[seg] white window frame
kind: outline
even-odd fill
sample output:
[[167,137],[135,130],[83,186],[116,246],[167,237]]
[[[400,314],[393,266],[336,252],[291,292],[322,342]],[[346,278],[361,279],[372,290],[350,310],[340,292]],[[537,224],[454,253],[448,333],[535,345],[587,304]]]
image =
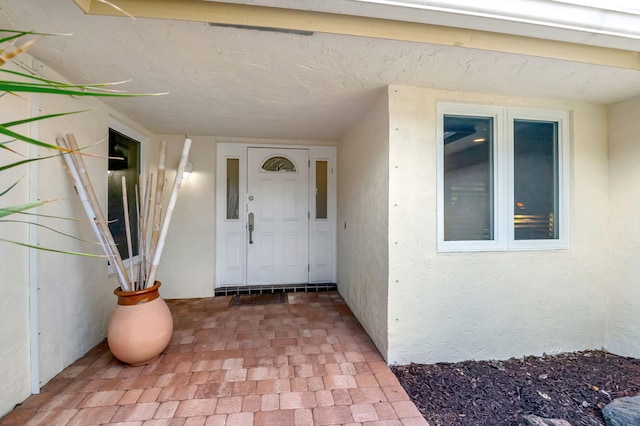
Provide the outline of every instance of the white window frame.
[[[569,247],[570,141],[570,128],[569,113],[565,111],[518,108],[469,104],[445,103],[438,103],[437,113],[437,251],[442,252],[528,250],[542,250],[565,249]],[[455,115],[494,118],[493,137],[493,240],[471,241],[444,241],[444,115]],[[530,240],[514,240],[515,232],[513,215],[514,195],[514,123],[515,119],[557,122],[558,128],[558,232],[558,239]]]

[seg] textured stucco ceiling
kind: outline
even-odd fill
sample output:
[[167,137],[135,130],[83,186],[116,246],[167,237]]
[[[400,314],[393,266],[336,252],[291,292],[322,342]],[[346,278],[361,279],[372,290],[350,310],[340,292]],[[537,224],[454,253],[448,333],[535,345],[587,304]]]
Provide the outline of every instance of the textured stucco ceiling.
[[32,49],[32,54],[74,82],[101,82],[133,79],[125,87],[132,92],[170,92],[167,96],[106,101],[113,106],[158,134],[184,134],[287,139],[338,140],[383,89],[392,84],[532,97],[563,99],[601,103],[612,103],[640,94],[640,71],[457,47],[318,33],[308,36],[231,28],[213,27],[206,23],[85,15],[71,0],[3,0],[0,12],[0,27],[74,34],[45,38]]

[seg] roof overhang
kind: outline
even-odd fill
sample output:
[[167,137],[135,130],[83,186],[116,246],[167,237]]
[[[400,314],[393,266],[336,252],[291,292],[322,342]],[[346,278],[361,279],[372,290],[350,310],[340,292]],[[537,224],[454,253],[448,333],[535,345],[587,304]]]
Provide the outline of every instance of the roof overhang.
[[[454,46],[595,64],[627,69],[640,70],[640,54],[629,46],[622,48],[578,42],[574,33],[580,28],[568,28],[569,24],[554,23],[551,19],[544,21],[523,16],[522,10],[537,11],[536,14],[548,13],[549,9],[534,8],[543,4],[549,7],[562,6],[564,12],[555,20],[563,19],[578,6],[550,0],[530,0],[531,8],[520,8],[520,16],[506,6],[517,2],[493,0],[483,3],[483,11],[474,10],[462,0],[400,2],[360,0],[326,0],[322,2],[297,2],[290,0],[263,0],[261,5],[199,0],[118,0],[117,6],[134,17],[207,22],[230,26],[294,30],[302,32],[317,32]],[[73,0],[88,14],[118,16],[126,16],[123,12],[100,0]],[[583,26],[582,30],[594,36],[624,38],[622,33],[612,34],[606,29],[589,29]],[[628,33],[626,39],[640,44],[640,34]],[[493,24],[504,31],[482,29]],[[435,19],[450,25],[436,25],[430,22]],[[618,19],[632,14],[612,11],[620,15]],[[594,9],[582,7],[582,12]],[[308,4],[305,11],[300,4]],[[637,19],[640,24],[640,15],[634,15]],[[560,9],[553,9],[558,14]]]

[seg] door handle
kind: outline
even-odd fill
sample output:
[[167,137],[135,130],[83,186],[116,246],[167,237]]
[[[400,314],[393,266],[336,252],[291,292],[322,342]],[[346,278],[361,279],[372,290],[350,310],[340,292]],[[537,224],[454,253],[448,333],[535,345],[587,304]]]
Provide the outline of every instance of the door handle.
[[248,220],[249,240],[249,244],[253,244],[252,234],[254,230],[254,213],[252,212],[253,213],[249,213]]

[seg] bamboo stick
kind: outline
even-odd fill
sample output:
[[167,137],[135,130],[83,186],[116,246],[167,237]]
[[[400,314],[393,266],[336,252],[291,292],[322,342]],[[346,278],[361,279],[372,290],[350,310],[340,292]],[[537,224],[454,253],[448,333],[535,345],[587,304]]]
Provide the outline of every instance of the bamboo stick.
[[[80,177],[77,166],[71,154],[66,154],[62,156],[80,199],[85,213],[90,220],[91,226],[103,249],[110,263],[116,272],[120,283],[123,288],[126,288],[126,274],[119,267],[112,247],[109,243],[108,237],[103,231],[98,222],[97,215],[88,196],[87,191]],[[57,144],[63,148],[69,150],[69,146],[64,138],[56,138]]]
[[[152,244],[149,250],[150,257],[147,276],[149,276],[151,272],[151,270],[153,258],[157,248],[157,241],[156,244]],[[161,218],[165,211],[165,209],[161,201],[160,206],[158,210],[158,214],[159,214]],[[164,182],[164,186],[166,189],[168,180],[166,178]],[[163,201],[164,195],[164,189],[163,189],[161,194],[161,198]],[[162,219],[160,219],[160,223],[162,223]],[[159,237],[159,233],[158,231],[158,235]]]
[[133,255],[132,242],[130,222],[129,214],[128,197],[126,183],[126,177],[123,175],[121,178],[122,197],[123,203],[123,208],[124,218],[125,232],[127,244],[129,264],[130,275],[128,276],[132,279],[135,277],[133,273]]
[[70,154],[73,160],[71,163],[77,171],[81,185],[84,189],[86,193],[88,201],[93,209],[93,217],[95,222],[103,234],[107,244],[103,244],[104,251],[110,250],[113,254],[113,264],[114,268],[118,273],[118,277],[123,291],[131,291],[131,283],[127,275],[125,266],[123,262],[112,235],[109,229],[103,213],[98,202],[94,189],[87,172],[82,155],[78,153],[79,147],[73,134],[67,134],[66,136],[69,146],[72,151]]
[[[101,233],[96,221],[95,213],[88,199],[88,197],[79,177],[77,169],[70,154],[63,154],[62,158],[64,162],[65,168],[69,174],[73,182],[75,190],[78,194],[85,213],[88,218],[95,235],[98,239],[101,246],[105,247],[106,240],[103,233]],[[64,138],[56,138],[57,145],[66,150],[69,149]],[[112,258],[113,255],[111,251],[104,251],[110,261],[113,265]]]
[[153,182],[154,173],[150,173],[146,183],[146,188],[144,194],[143,212],[141,213],[142,219],[142,226],[140,234],[141,235],[143,251],[143,257],[139,263],[140,275],[140,282],[142,283],[146,281],[146,277],[148,273],[149,262],[147,250],[149,242],[148,239],[148,229],[151,213]]
[[[136,215],[138,222],[138,238],[137,242],[138,250],[138,265],[136,277],[137,277],[136,281],[138,285],[142,282],[141,273],[141,265],[144,259],[144,250],[141,237],[142,235],[143,220],[141,206],[140,193],[138,184],[136,184],[134,188],[135,188]],[[138,183],[142,182],[140,174],[138,178]]]
[[158,166],[158,172],[156,189],[154,214],[153,219],[153,223],[150,252],[155,252],[158,242],[161,225],[161,219],[162,201],[165,183],[166,158],[167,150],[167,144],[166,140],[162,140],[160,150]]
[[157,246],[153,255],[153,260],[149,276],[148,276],[146,285],[147,287],[154,284],[157,271],[167,234],[169,225],[177,199],[187,162],[192,141],[189,137],[186,137],[183,146],[181,158],[178,167],[172,190],[165,215],[165,216],[162,222],[162,228],[159,237]]

